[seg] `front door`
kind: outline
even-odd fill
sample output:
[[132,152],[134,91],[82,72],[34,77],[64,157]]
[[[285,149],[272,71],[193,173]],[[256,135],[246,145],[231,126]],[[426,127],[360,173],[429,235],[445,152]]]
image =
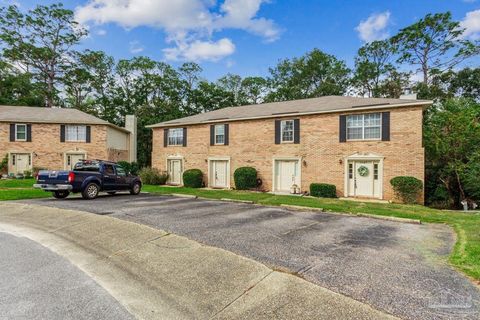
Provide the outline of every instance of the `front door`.
[[353,161],[348,163],[348,169],[349,185],[348,183],[349,193],[348,191],[349,196],[368,197],[380,197],[380,192],[379,175],[381,174],[379,171],[379,161]]
[[12,154],[12,164],[13,170],[15,174],[24,174],[26,170],[27,171],[31,170],[31,155],[29,154]]
[[80,162],[80,161],[85,159],[85,155],[83,154],[79,154],[70,153],[66,154],[66,164],[65,168],[68,170],[73,170],[74,167],[76,163]]
[[275,191],[284,192],[291,192],[291,188],[295,183],[298,187],[300,183],[299,179],[298,166],[298,160],[278,160],[275,162],[276,166],[276,180]]
[[228,174],[227,170],[228,166],[228,161],[226,160],[215,160],[211,161],[212,170],[211,176],[212,174],[211,181],[212,181],[211,186],[215,188],[227,188],[228,186]]
[[178,159],[169,159],[168,161],[167,159],[167,164],[168,168],[167,169],[169,177],[169,184],[178,185],[182,184],[181,183],[182,171],[182,160]]

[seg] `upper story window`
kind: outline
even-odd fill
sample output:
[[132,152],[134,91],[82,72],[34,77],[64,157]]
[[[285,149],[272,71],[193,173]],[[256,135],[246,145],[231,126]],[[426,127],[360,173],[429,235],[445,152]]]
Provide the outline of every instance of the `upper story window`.
[[16,124],[15,127],[15,141],[26,141],[27,139],[27,125],[25,124]]
[[281,142],[294,142],[294,120],[284,120],[282,121],[281,122]]
[[183,131],[184,131],[183,128],[175,128],[173,129],[169,129],[168,132],[168,145],[171,146],[176,146],[183,145],[184,140]]
[[82,125],[67,125],[65,131],[65,135],[66,141],[75,142],[86,142],[87,139],[86,126]]
[[347,140],[379,140],[381,137],[381,113],[371,113],[369,114],[361,114],[351,115],[347,116],[346,124],[347,130]]
[[215,125],[215,144],[217,145],[221,145],[225,144],[225,125],[221,124],[223,125]]

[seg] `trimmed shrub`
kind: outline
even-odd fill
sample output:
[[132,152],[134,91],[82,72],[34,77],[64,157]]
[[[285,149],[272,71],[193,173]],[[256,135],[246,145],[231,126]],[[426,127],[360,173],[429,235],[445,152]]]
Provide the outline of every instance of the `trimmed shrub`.
[[23,174],[24,174],[24,178],[27,179],[31,179],[32,177],[32,171],[28,170],[25,170]]
[[141,179],[143,184],[154,185],[164,185],[166,182],[168,178],[168,174],[166,172],[162,172],[156,168],[146,167],[140,170],[138,174],[139,175]]
[[188,169],[190,170],[186,170],[183,174],[183,183],[185,187],[196,188],[201,188],[203,185],[203,174],[201,170],[197,169]]
[[332,198],[336,198],[336,186],[331,184],[321,183],[312,183],[310,186],[310,195],[316,197]]
[[421,191],[423,187],[422,181],[414,177],[410,176],[398,176],[391,179],[390,182],[394,190],[395,196],[403,202],[408,204],[412,204],[416,203]]
[[255,168],[251,167],[240,167],[235,170],[234,175],[235,186],[237,190],[246,190],[250,189],[258,187],[257,186],[257,172]]
[[140,169],[139,165],[135,162],[122,161],[118,161],[117,164],[121,166],[127,173],[131,173],[133,175],[138,175]]

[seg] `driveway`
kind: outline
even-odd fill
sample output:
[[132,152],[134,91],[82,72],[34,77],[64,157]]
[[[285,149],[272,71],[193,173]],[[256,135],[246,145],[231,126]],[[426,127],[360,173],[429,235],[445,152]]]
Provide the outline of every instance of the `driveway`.
[[0,319],[120,319],[135,319],[121,305],[93,280],[68,261],[35,242],[28,239],[0,232]]
[[376,308],[407,319],[480,319],[480,290],[465,277],[451,268],[447,263],[447,257],[454,244],[454,234],[448,226],[432,224],[418,225],[331,214],[289,211],[284,209],[245,204],[150,195],[145,194],[135,197],[127,195],[103,196],[93,201],[86,201],[76,198],[69,198],[65,200],[45,199],[22,201],[47,206],[86,211],[136,222],[172,232],[206,244],[225,249],[261,262],[272,268],[294,273],[314,283],[371,305]]

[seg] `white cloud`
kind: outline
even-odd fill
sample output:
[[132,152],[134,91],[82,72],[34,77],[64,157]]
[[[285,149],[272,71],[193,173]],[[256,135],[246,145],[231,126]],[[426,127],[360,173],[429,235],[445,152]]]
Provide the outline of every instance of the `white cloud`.
[[391,15],[389,11],[384,11],[386,12],[375,14],[371,14],[367,20],[362,20],[359,24],[355,29],[358,32],[360,39],[366,42],[371,42],[377,40],[382,40],[388,37],[388,32],[386,29],[389,24],[390,16]]
[[472,11],[471,11],[467,13],[463,20],[460,22],[460,26],[465,29],[465,31],[463,35],[463,37],[472,39],[473,40],[480,40],[480,9]]
[[235,45],[229,38],[224,38],[215,42],[213,41],[206,41],[196,40],[189,42],[178,42],[176,47],[168,48],[163,50],[163,51],[167,60],[178,60],[201,61],[203,60],[208,61],[217,61],[232,54],[235,50]]
[[[228,52],[234,53],[235,47],[231,40],[225,38],[217,41],[212,41],[213,33],[226,29],[240,29],[259,36],[263,38],[268,42],[278,39],[281,31],[272,20],[257,16],[262,4],[269,0],[224,0],[219,6],[216,0],[91,0],[86,4],[76,8],[76,20],[82,24],[98,24],[115,23],[127,29],[143,26],[148,26],[163,29],[167,34],[167,42],[176,44],[176,48],[169,48],[164,51],[167,59],[194,56],[199,60],[217,60]],[[204,59],[200,54],[190,54],[192,50],[207,52]],[[210,51],[213,47],[220,50],[217,55]]]
[[140,53],[144,51],[144,48],[139,41],[132,41],[129,43],[130,47],[130,51],[132,54],[136,54]]
[[100,36],[103,36],[107,34],[107,31],[103,29],[100,29],[96,31],[96,34]]

